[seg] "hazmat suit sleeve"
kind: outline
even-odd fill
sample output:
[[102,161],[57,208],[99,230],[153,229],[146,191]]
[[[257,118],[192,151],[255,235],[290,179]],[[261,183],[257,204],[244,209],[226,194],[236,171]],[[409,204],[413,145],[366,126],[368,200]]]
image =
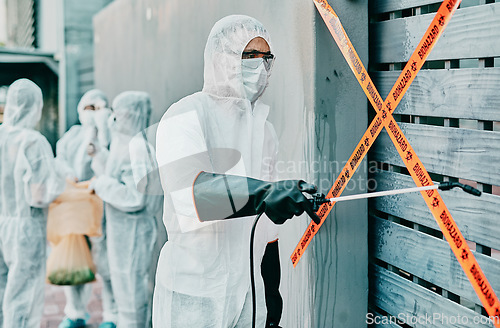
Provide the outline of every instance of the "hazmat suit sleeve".
[[149,214],[153,215],[156,217],[161,216],[161,213],[163,201],[163,192],[161,188],[157,162],[156,163],[155,150],[152,144],[147,140],[147,136],[145,130],[135,136],[130,143],[129,151],[130,151],[134,180],[138,191],[143,194],[147,195],[146,202],[146,208]]
[[134,178],[134,168],[132,164],[128,164],[121,168],[121,181],[108,175],[103,175],[97,178],[91,183],[90,188],[95,190],[96,193],[103,201],[124,212],[134,212],[142,210],[145,206],[146,200],[146,195],[138,191],[136,185]]
[[[152,182],[150,181],[154,176],[150,174],[156,169],[157,169],[156,164],[154,157],[154,149],[141,134],[137,134],[131,141],[129,147],[131,159],[132,171],[135,185],[138,190],[143,194],[147,194],[147,190],[142,186],[146,186]],[[138,186],[141,185],[141,188]]]
[[111,138],[110,128],[108,127],[108,123],[111,113],[110,109],[104,108],[95,112],[94,122],[95,122],[97,129],[97,135],[95,140],[93,140],[94,147],[96,148],[95,153],[92,158],[91,167],[95,175],[98,176],[103,175],[105,172],[106,165],[109,155],[109,150],[108,150]]
[[60,175],[50,145],[44,138],[40,136],[29,143],[24,153],[25,169],[23,179],[25,186],[25,198],[27,202],[31,207],[44,208],[48,206],[65,188],[65,181],[64,176]]
[[183,232],[193,231],[213,223],[211,222],[200,222],[195,209],[192,190],[194,181],[201,171],[213,172],[210,161],[200,119],[196,110],[183,106],[182,102],[173,105],[162,119],[157,130],[156,147],[156,155],[159,168],[162,187],[166,197],[170,197],[180,228]]
[[56,143],[56,162],[58,167],[61,171],[61,175],[63,175],[68,178],[73,179],[77,178],[76,168],[69,165],[70,161],[70,157],[71,149],[69,149],[72,140],[76,139],[80,126],[73,126],[70,130],[63,135]]
[[148,173],[155,169],[152,162],[151,164],[149,155],[153,150],[149,149],[149,153],[148,150],[149,145],[147,142],[142,136],[142,134],[137,134],[131,141],[129,145],[131,163],[133,168],[133,175],[136,186],[144,179],[148,180]]
[[93,145],[95,148],[95,152],[92,156],[91,166],[92,170],[96,176],[100,176],[104,174],[107,161],[109,154],[109,150],[108,150],[111,138],[111,134],[110,130],[108,126],[108,121],[112,112],[106,108],[102,108],[94,113],[94,122],[96,126],[97,130],[97,134],[95,140],[93,140]]
[[98,149],[96,153],[92,159],[91,164],[92,171],[94,172],[95,176],[100,176],[104,174],[105,172],[106,165],[109,155],[109,151],[105,148],[102,147]]

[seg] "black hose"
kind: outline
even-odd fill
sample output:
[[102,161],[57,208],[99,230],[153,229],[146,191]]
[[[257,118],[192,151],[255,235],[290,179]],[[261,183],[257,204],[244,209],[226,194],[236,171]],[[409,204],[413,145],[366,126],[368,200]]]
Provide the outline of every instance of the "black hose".
[[258,221],[263,213],[260,213],[256,218],[254,221],[251,232],[250,241],[250,274],[251,282],[252,304],[252,328],[255,328],[256,320],[256,294],[255,287],[254,264],[254,257],[253,253],[254,243],[254,238],[256,226]]
[[[254,256],[253,252],[254,240],[256,226],[260,218],[263,213],[260,213],[255,219],[251,230],[250,241],[250,274],[251,282],[252,304],[252,328],[255,328],[256,320],[256,294],[255,287],[254,264]],[[438,188],[442,190],[449,190],[455,187],[458,187],[462,189],[466,192],[477,196],[481,196],[481,191],[471,186],[467,185],[457,182],[444,182],[439,184]],[[315,212],[321,204],[325,202],[320,199],[322,198],[318,196],[310,200],[315,208]],[[323,199],[324,201],[324,195],[321,195]]]

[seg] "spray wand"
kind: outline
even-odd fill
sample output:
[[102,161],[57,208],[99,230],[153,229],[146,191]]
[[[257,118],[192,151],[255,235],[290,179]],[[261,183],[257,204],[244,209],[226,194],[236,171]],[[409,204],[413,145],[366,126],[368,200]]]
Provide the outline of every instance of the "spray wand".
[[481,196],[481,191],[469,185],[467,185],[457,182],[447,182],[449,181],[438,184],[420,187],[407,188],[376,192],[367,193],[344,196],[331,198],[325,198],[324,194],[319,193],[313,194],[310,200],[313,206],[313,210],[317,211],[322,204],[330,202],[336,202],[360,199],[364,199],[369,198],[385,196],[399,194],[422,191],[438,189],[445,191],[456,187],[460,188],[464,191],[475,196]]

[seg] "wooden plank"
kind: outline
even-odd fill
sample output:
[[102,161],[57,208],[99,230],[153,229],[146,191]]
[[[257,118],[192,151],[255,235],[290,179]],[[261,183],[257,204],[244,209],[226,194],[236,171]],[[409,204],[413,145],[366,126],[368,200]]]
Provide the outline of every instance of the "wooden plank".
[[[423,287],[413,283],[395,274],[375,265],[370,265],[371,290],[370,291],[370,303],[389,313],[402,318],[414,328],[448,327],[488,327],[493,328],[492,321],[488,324],[480,323],[475,324],[474,319],[478,320],[479,314],[469,309],[447,299]],[[434,316],[441,316],[442,319],[432,320]],[[453,325],[452,320],[460,320],[464,320],[454,324]],[[431,320],[426,320],[429,316]],[[467,324],[462,323],[466,320]]]
[[[437,60],[467,58],[479,58],[500,56],[500,13],[500,3],[459,9],[454,16],[429,56],[427,60]],[[371,55],[371,63],[383,63],[406,62],[414,51],[435,14],[426,14],[417,16],[380,22],[371,24],[372,41],[370,51]]]
[[[498,186],[500,185],[500,132],[452,128],[417,124],[400,123],[400,127],[420,159],[429,172],[446,175]],[[373,159],[391,164],[404,166],[395,147],[384,129],[377,139],[371,152]]]
[[[373,216],[370,220],[369,236],[371,256],[375,257],[395,266],[422,279],[476,303],[481,304],[473,288],[451,250],[447,242],[410,228],[385,220]],[[500,261],[493,258],[472,251],[494,291],[500,292]]]
[[[379,313],[379,312],[372,310],[369,311],[374,315],[372,316],[367,316],[367,323],[369,327],[378,328],[401,328],[401,326],[397,324],[395,319],[394,318],[390,318]],[[384,319],[385,316],[388,319]]]
[[[499,222],[500,218],[500,196],[483,193],[481,197],[472,196],[460,190],[455,189],[448,191],[440,191],[443,200],[450,211],[459,228],[466,239],[492,248],[500,250],[500,226]],[[439,227],[431,214],[420,193],[409,193],[398,195],[374,198],[370,203],[370,207],[397,217],[401,217],[424,226],[438,230]],[[411,187],[415,185],[410,176],[392,172],[382,171],[377,171],[369,178],[376,182],[377,186],[377,191],[399,189]]]
[[[500,68],[481,69],[421,70],[418,74],[394,113],[400,114],[441,117],[473,119],[481,120],[500,121]],[[399,71],[372,72],[371,74],[381,95],[385,99],[399,75]]]
[[404,9],[419,7],[426,5],[431,4],[439,3],[441,1],[431,0],[377,0],[373,1],[369,1],[370,11],[371,14],[377,14],[396,11]]

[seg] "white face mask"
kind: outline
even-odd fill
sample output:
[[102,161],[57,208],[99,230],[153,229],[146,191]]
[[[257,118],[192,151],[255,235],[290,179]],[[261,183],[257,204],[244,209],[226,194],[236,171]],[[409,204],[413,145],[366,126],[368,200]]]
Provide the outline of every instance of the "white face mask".
[[253,58],[249,59],[243,59],[241,68],[242,70],[242,76],[244,89],[246,97],[252,104],[262,95],[266,88],[268,84],[268,72],[266,69],[263,58]]
[[106,125],[108,120],[112,113],[111,109],[104,107],[97,110],[95,110],[94,117],[95,122],[97,126],[99,126]]
[[94,118],[94,111],[92,110],[83,110],[79,115],[79,119],[82,126],[93,126],[95,125]]

